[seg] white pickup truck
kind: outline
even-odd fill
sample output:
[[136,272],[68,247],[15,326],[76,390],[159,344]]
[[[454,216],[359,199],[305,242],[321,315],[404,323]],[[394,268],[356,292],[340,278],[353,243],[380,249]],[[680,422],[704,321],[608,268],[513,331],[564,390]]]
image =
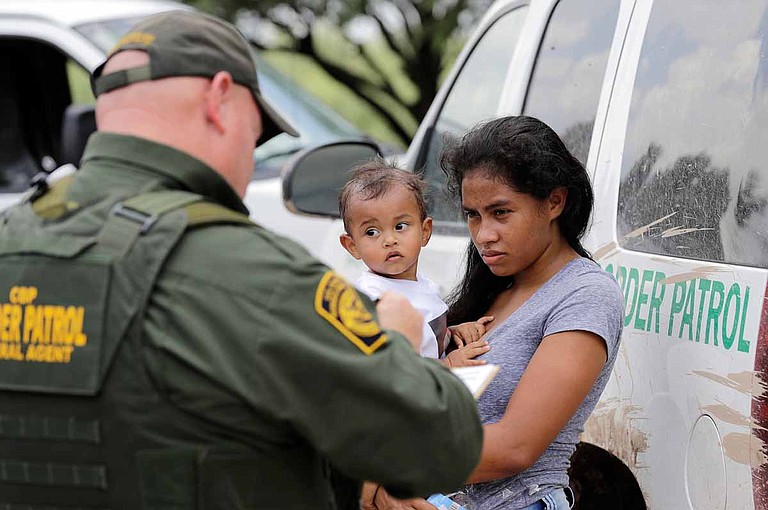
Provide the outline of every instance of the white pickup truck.
[[[621,352],[609,385],[585,429],[570,471],[578,508],[724,510],[768,510],[768,309],[766,290],[768,271],[768,2],[763,0],[498,0],[484,17],[424,119],[402,163],[405,168],[423,174],[431,188],[430,208],[436,229],[418,267],[447,293],[455,284],[462,269],[462,256],[470,239],[453,200],[446,196],[437,157],[447,135],[462,133],[479,121],[498,115],[523,114],[539,117],[553,127],[586,165],[594,183],[596,201],[592,229],[586,244],[603,268],[614,275],[623,289],[626,307]],[[304,152],[284,169],[282,185],[289,208],[322,218],[291,216],[285,209],[277,212],[277,184],[250,205],[256,219],[300,241],[336,269],[354,279],[361,269],[337,242],[343,227],[336,216],[336,193],[351,163],[374,155],[375,148],[359,144],[338,144]]]
[[[192,8],[175,0],[1,0],[0,5],[0,62],[4,71],[0,76],[0,210],[17,201],[37,173],[68,165],[77,165],[87,138],[95,127],[93,112],[93,97],[90,91],[89,74],[104,58],[120,37],[142,18],[165,11]],[[311,97],[265,62],[258,60],[260,86],[264,95],[302,134],[298,139],[283,133],[256,149],[254,180],[278,185],[279,168],[292,153],[308,145],[344,138],[363,139],[364,135],[325,105]],[[280,207],[279,191],[273,197]]]

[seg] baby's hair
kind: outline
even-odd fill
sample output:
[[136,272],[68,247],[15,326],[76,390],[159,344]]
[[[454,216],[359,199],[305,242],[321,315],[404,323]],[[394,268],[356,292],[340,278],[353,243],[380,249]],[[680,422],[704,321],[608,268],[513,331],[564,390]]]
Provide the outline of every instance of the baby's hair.
[[349,232],[348,218],[350,201],[354,197],[365,201],[378,198],[384,195],[395,185],[402,186],[411,192],[419,208],[421,222],[427,218],[427,212],[425,196],[427,185],[417,174],[402,170],[380,158],[376,158],[356,166],[351,171],[352,176],[342,189],[339,195],[339,211],[346,231]]

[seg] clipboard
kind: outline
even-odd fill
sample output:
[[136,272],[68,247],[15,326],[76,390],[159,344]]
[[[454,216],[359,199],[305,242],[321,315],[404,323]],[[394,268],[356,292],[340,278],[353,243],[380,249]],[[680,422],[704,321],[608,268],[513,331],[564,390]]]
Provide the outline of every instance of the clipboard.
[[492,364],[451,368],[449,370],[460,379],[471,392],[475,399],[479,398],[496,375],[500,369],[500,365]]

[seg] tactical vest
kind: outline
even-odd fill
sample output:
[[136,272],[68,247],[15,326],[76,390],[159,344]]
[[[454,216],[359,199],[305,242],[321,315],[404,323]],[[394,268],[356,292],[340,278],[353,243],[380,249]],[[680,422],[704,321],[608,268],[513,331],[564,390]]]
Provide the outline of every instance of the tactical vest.
[[[68,181],[62,181],[36,201],[14,207],[0,219],[0,510],[114,509],[195,509],[260,507],[246,496],[255,485],[269,484],[269,471],[258,478],[253,475],[264,468],[243,446],[221,444],[222,431],[169,405],[145,368],[141,340],[143,312],[163,263],[189,227],[214,223],[253,224],[244,216],[183,191],[153,191],[130,197],[114,192],[86,208],[66,201]],[[328,507],[326,502],[318,502],[317,508]],[[217,446],[189,447],[196,444]]]

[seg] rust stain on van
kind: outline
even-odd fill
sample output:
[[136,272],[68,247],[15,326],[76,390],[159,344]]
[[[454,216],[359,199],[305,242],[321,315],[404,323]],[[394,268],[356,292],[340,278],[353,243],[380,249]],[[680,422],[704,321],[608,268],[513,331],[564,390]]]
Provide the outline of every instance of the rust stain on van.
[[755,373],[751,371],[740,372],[736,373],[729,373],[726,377],[713,373],[704,371],[694,370],[693,374],[710,380],[739,392],[746,394],[751,394],[756,387],[758,388],[762,387],[755,381]]
[[759,468],[768,462],[768,455],[766,455],[766,445],[759,439],[750,434],[740,433],[729,433],[722,437],[722,445],[726,456],[738,463],[751,466],[753,468]]
[[685,234],[702,231],[711,231],[715,229],[711,228],[685,228],[680,226],[676,226],[666,230],[661,233],[661,237],[664,238],[672,237]]
[[604,448],[612,453],[631,469],[642,467],[638,462],[638,455],[648,449],[648,436],[632,425],[639,408],[635,406],[623,404],[616,399],[612,399],[598,404],[588,419],[581,437],[583,441],[595,444]]
[[701,266],[690,271],[681,273],[659,280],[659,283],[664,284],[671,284],[701,278],[706,278],[714,273],[725,271],[723,268],[716,266]]
[[677,211],[676,211],[663,217],[643,226],[636,229],[629,233],[624,236],[622,240],[632,239],[634,238],[641,237],[647,233],[650,229],[652,227],[677,214]]
[[745,371],[743,372],[727,374],[729,379],[736,382],[742,387],[748,387],[751,393],[756,394],[764,393],[768,390],[768,386],[763,378],[764,373],[760,371]]
[[593,256],[595,260],[600,260],[610,253],[618,248],[618,244],[614,241],[605,244],[600,247],[594,252]]
[[724,404],[715,404],[713,405],[703,406],[702,410],[721,421],[742,427],[749,428],[752,424],[751,418],[743,415],[734,409]]

